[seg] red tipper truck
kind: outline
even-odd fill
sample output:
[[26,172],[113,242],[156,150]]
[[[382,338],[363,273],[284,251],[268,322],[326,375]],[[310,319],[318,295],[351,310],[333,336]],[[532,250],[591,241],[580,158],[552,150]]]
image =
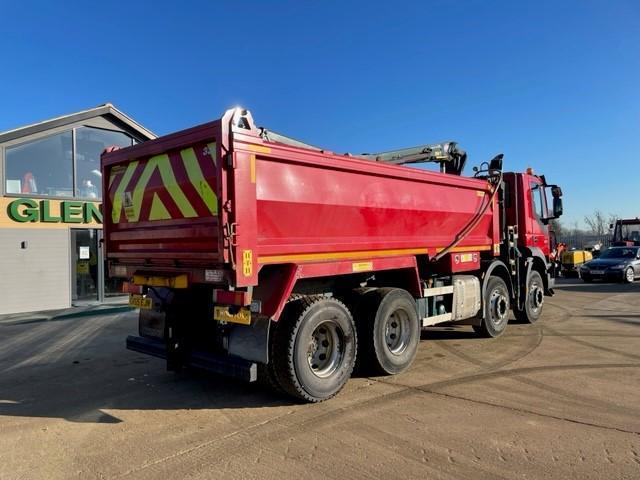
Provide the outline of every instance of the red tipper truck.
[[[551,295],[554,282],[547,223],[562,214],[561,189],[532,173],[502,173],[502,155],[482,165],[473,178],[461,176],[467,155],[452,142],[376,154],[338,155],[256,127],[248,110],[231,109],[218,120],[131,147],[103,153],[104,225],[110,276],[127,278],[124,288],[130,295],[130,304],[140,307],[139,335],[127,338],[127,348],[167,359],[169,370],[189,365],[252,381],[259,377],[281,391],[305,401],[322,401],[335,395],[346,383],[357,361],[361,370],[376,374],[394,374],[406,370],[414,361],[422,328],[449,322],[469,323],[481,336],[498,337],[506,328],[511,309],[517,318],[534,323],[542,313],[544,295]],[[440,162],[440,172],[407,167],[404,163]]]

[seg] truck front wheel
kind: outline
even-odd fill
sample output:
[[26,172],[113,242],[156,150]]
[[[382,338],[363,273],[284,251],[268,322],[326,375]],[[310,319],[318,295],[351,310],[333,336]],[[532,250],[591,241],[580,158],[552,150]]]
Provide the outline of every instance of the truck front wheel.
[[540,317],[542,312],[544,299],[544,286],[541,275],[538,271],[532,270],[527,281],[526,290],[526,296],[523,310],[513,309],[517,320],[529,323],[535,323]]
[[496,276],[491,276],[487,282],[483,300],[483,318],[480,325],[473,325],[474,331],[484,337],[497,337],[501,335],[507,327],[510,305],[510,298],[509,291],[503,279]]
[[391,375],[403,372],[409,368],[415,359],[420,339],[421,330],[418,320],[415,300],[406,290],[394,288],[379,288],[366,293],[361,300],[357,316],[359,347],[359,371],[380,375]]
[[350,377],[354,367],[357,349],[357,342],[355,326],[351,314],[344,304],[334,298],[320,297],[305,297],[288,304],[273,333],[272,355],[270,359],[273,377],[285,393],[308,402],[319,402],[331,398],[341,390]]

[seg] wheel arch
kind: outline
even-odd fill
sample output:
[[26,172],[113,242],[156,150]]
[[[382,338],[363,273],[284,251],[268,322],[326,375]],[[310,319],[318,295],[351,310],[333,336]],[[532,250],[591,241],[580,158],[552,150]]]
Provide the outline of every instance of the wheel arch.
[[500,260],[493,260],[487,268],[483,276],[482,283],[482,297],[483,299],[486,292],[486,288],[488,280],[491,276],[497,276],[501,278],[505,281],[511,297],[513,300],[515,297],[515,293],[510,273],[505,263]]
[[[316,264],[283,264],[263,266],[260,271],[258,284],[253,291],[253,298],[262,303],[261,313],[277,322],[291,294],[312,295],[330,293],[340,297],[340,293],[359,287],[364,281],[377,288],[389,287],[404,289],[415,298],[421,297],[421,284],[415,257],[400,257],[388,259],[377,259],[365,262],[348,261]],[[357,270],[364,267],[362,272]]]
[[487,266],[481,278],[481,292],[482,306],[480,312],[480,314],[470,320],[471,324],[477,326],[481,324],[485,316],[484,305],[484,300],[489,279],[493,276],[499,276],[505,283],[509,292],[510,299],[513,300],[515,294],[514,289],[509,271],[505,263],[500,260],[493,260]]
[[536,247],[526,247],[522,252],[526,257],[531,258],[531,264],[526,264],[526,269],[524,278],[525,286],[528,279],[530,269],[538,271],[542,278],[544,286],[545,294],[549,296],[553,293],[551,289],[553,287],[548,270],[549,263],[547,259],[540,248]]

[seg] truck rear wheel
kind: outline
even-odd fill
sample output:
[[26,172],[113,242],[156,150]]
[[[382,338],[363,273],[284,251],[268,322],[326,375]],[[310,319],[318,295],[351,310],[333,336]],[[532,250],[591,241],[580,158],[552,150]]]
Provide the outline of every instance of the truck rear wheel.
[[483,318],[480,325],[473,325],[474,331],[484,337],[489,337],[494,338],[499,336],[503,333],[507,326],[510,306],[510,300],[509,291],[503,279],[496,276],[491,276],[487,282],[483,300]]
[[517,320],[529,323],[535,323],[540,317],[542,312],[544,299],[544,287],[541,275],[538,271],[532,270],[527,281],[526,290],[526,296],[523,310],[513,309]]
[[416,357],[421,331],[417,316],[415,301],[407,291],[395,288],[379,288],[366,293],[361,300],[357,318],[359,345],[358,370],[362,373],[370,373],[380,375],[391,375],[400,373],[408,369]]
[[357,342],[355,326],[350,312],[342,302],[332,298],[314,296],[299,299],[288,304],[273,333],[270,363],[272,376],[284,392],[299,399],[309,402],[319,402],[331,398],[341,390],[350,377],[354,367],[357,349]]

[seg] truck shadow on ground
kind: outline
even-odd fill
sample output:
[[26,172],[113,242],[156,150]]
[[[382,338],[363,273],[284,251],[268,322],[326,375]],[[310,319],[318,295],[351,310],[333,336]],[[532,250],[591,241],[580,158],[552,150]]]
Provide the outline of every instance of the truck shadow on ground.
[[[99,373],[92,374],[90,378],[79,378],[70,366],[68,376],[57,376],[55,385],[40,378],[37,369],[25,372],[29,378],[37,383],[28,394],[10,394],[4,386],[0,386],[4,393],[0,394],[0,416],[61,418],[71,422],[92,423],[121,423],[117,412],[128,410],[206,410],[277,407],[297,404],[290,399],[272,392],[265,387],[255,384],[243,384],[232,379],[216,376],[207,372],[190,371],[179,374],[163,371],[161,365],[139,378],[129,377],[128,373],[118,378],[111,375],[106,378]],[[95,383],[101,379],[106,383],[102,386]]]
[[[56,418],[85,423],[121,423],[118,411],[141,410],[200,410],[266,408],[298,405],[294,399],[276,393],[259,383],[249,384],[202,371],[189,369],[178,374],[166,371],[164,361],[124,349],[124,338],[136,328],[137,319],[129,313],[115,316],[88,317],[46,322],[23,324],[0,324],[0,427],[2,416]],[[422,341],[441,341],[479,339],[470,326],[445,326],[422,331]],[[353,377],[365,377],[356,371]]]
[[[4,386],[0,386],[4,393],[0,394],[0,416],[61,418],[71,422],[92,423],[121,423],[117,410],[206,410],[277,407],[297,404],[291,399],[277,394],[260,385],[246,384],[205,372],[191,371],[181,373],[163,372],[160,365],[148,374],[143,374],[141,378],[129,377],[128,373],[118,378],[111,375],[107,378],[96,372],[89,377],[79,378],[69,365],[69,376],[57,376],[55,384],[39,378],[37,368],[24,373],[36,383],[29,394],[10,394]],[[98,380],[103,380],[105,385],[95,385]]]
[[264,386],[244,383],[197,370],[188,370],[178,374],[166,371],[164,361],[126,350],[124,344],[125,336],[135,329],[135,318],[119,315],[22,325],[0,325],[0,431],[3,416],[62,418],[72,422],[119,423],[117,410],[170,410],[261,408],[296,404],[292,399],[273,393]]

